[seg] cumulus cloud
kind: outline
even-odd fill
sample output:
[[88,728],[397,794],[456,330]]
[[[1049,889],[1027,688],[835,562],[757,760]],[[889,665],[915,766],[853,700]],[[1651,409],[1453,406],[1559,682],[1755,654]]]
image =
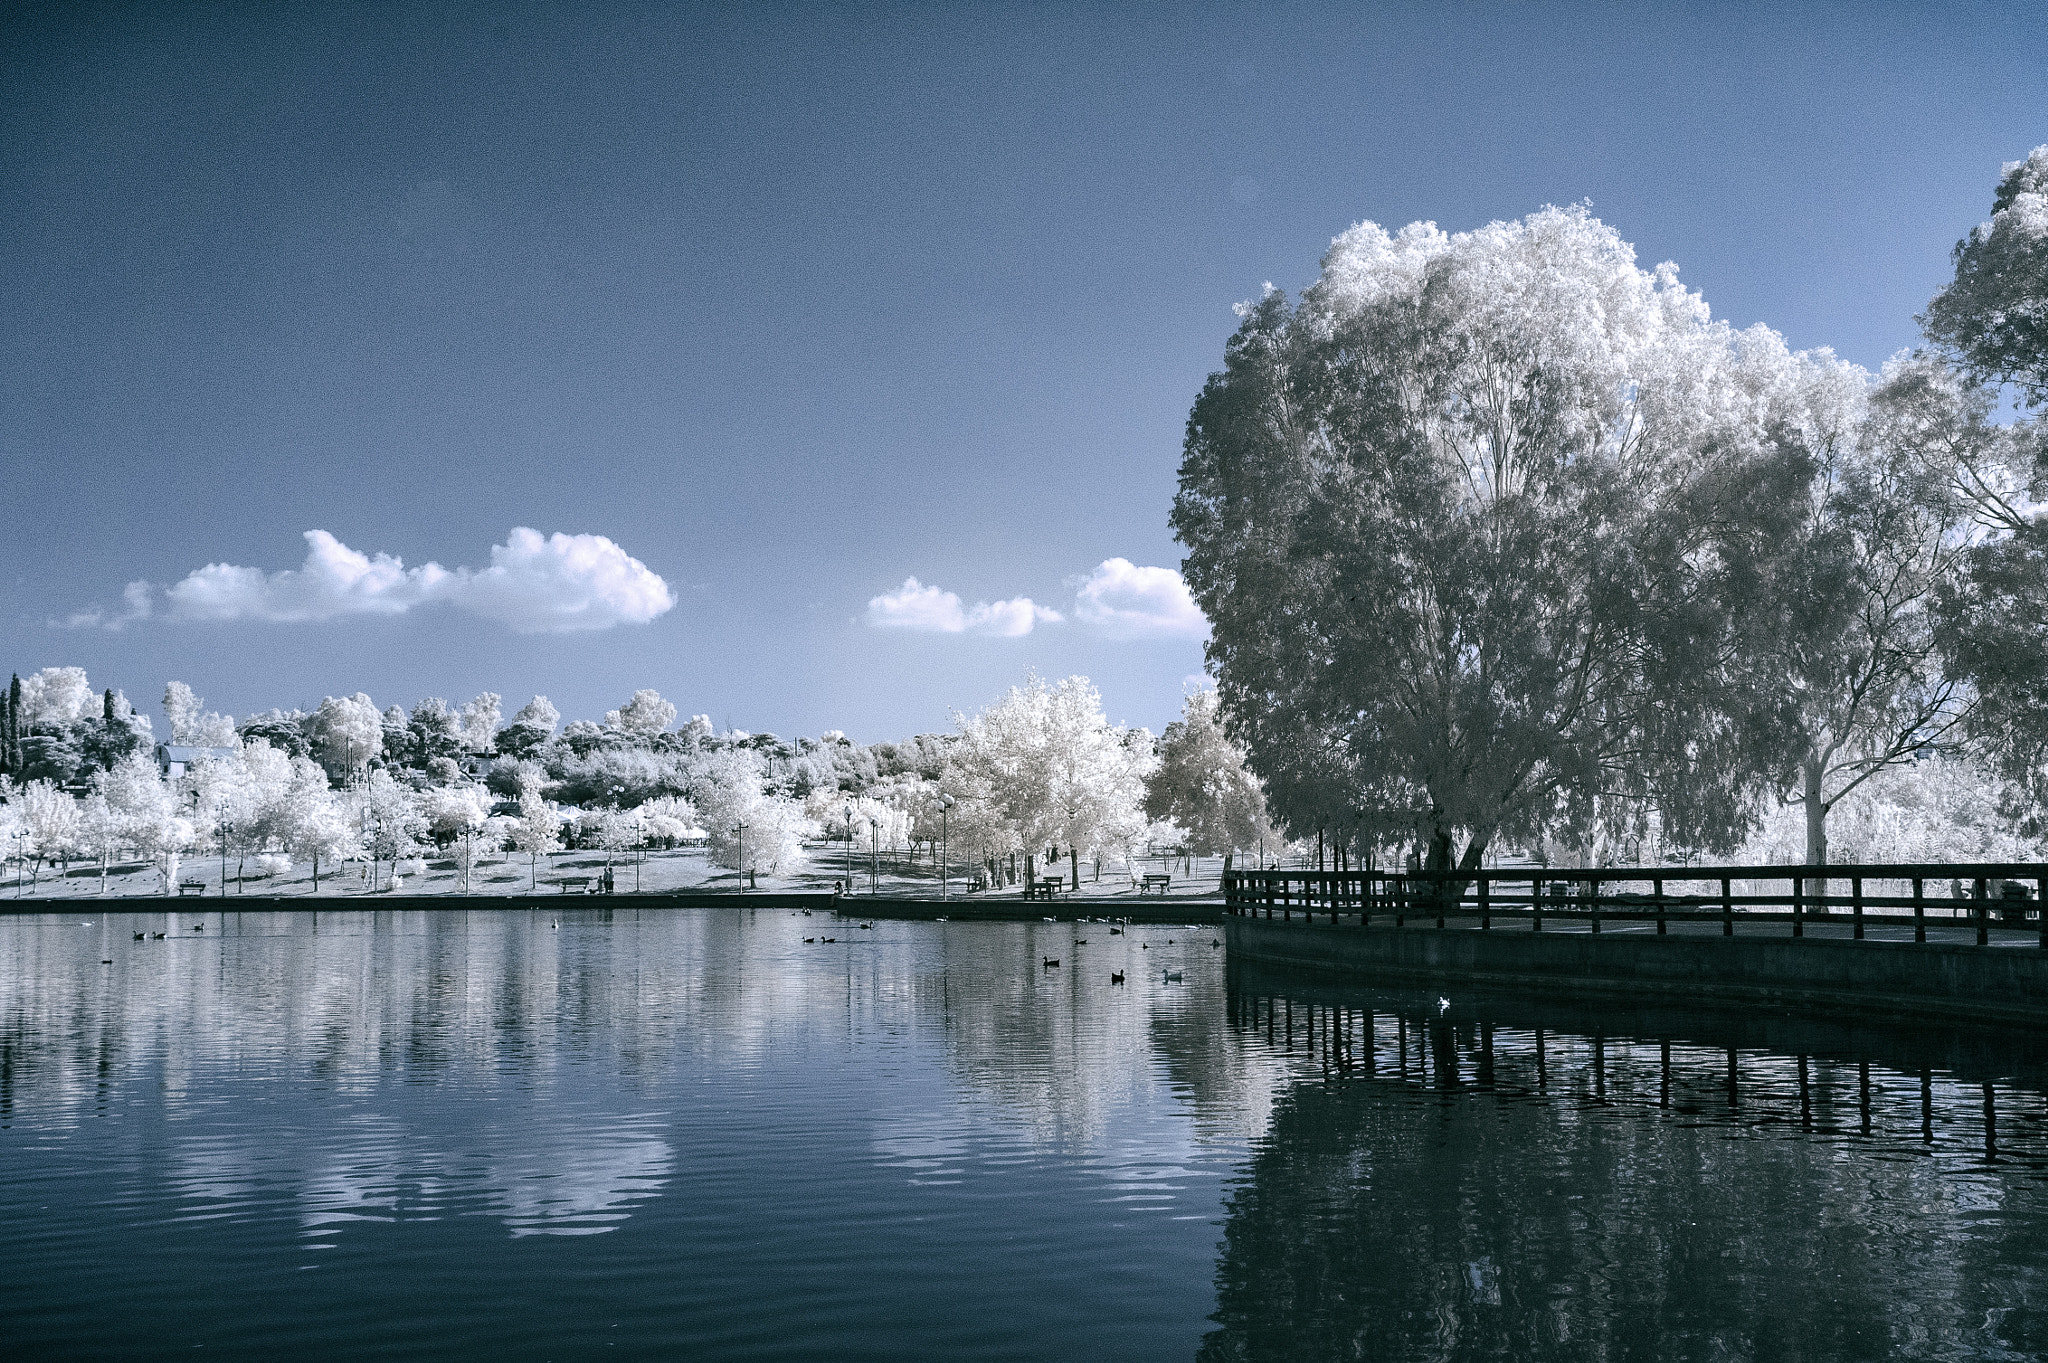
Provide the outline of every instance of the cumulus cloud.
[[[390,554],[368,555],[349,547],[324,530],[307,531],[308,554],[300,568],[275,571],[229,564],[208,564],[163,590],[166,618],[176,621],[322,621],[348,615],[400,615],[424,605],[445,604],[491,619],[524,633],[576,632],[649,621],[671,609],[675,601],[664,580],[603,535],[547,535],[523,527],[513,529],[505,544],[491,547],[489,567],[446,569],[433,562],[412,569]],[[97,610],[78,613],[67,624],[111,627],[155,614],[149,583],[130,583],[125,612],[111,616]]]
[[1014,638],[1028,633],[1039,623],[1061,623],[1062,614],[1023,597],[965,607],[957,595],[933,585],[920,584],[913,575],[898,590],[873,597],[868,603],[866,619],[871,626],[939,633],[969,633]]
[[123,591],[123,606],[112,611],[96,606],[73,614],[61,623],[70,628],[103,628],[117,631],[132,623],[150,618],[154,613],[154,588],[147,580],[137,580],[127,584]]
[[1179,572],[1170,568],[1137,566],[1121,557],[1106,560],[1079,582],[1074,610],[1077,620],[1113,638],[1203,637],[1208,631],[1208,622],[1192,599]]

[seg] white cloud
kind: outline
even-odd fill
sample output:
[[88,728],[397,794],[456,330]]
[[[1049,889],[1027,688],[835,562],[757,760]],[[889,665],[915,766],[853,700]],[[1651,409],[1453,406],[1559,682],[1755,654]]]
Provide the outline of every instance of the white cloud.
[[[665,581],[602,535],[548,535],[523,527],[513,529],[506,544],[492,546],[488,568],[447,570],[434,562],[408,569],[397,556],[356,552],[322,529],[305,532],[309,552],[299,569],[273,571],[216,562],[196,570],[164,590],[168,618],[177,621],[321,621],[348,615],[399,615],[426,604],[444,603],[502,623],[522,633],[574,632],[649,621],[671,609],[675,601]],[[153,614],[151,586],[132,582],[125,592],[127,611],[111,617],[96,609],[74,615],[67,624],[113,627]]]
[[491,547],[491,566],[477,573],[457,570],[459,584],[450,590],[451,599],[464,608],[524,633],[582,631],[650,621],[673,607],[675,600],[665,581],[604,536],[555,534],[544,539],[537,531],[521,527],[513,529],[505,545]]
[[1063,618],[1057,611],[1038,605],[1026,597],[964,607],[958,595],[933,585],[920,584],[914,576],[907,578],[900,589],[873,597],[868,604],[866,618],[870,626],[942,633],[971,633],[1014,638],[1028,633],[1039,623],[1060,623]]
[[123,604],[120,609],[110,612],[99,606],[74,613],[62,622],[66,628],[105,628],[111,630],[120,630],[128,624],[149,618],[154,614],[154,586],[146,580],[137,580],[127,584],[123,591]]
[[1076,619],[1113,638],[1179,637],[1200,638],[1208,633],[1208,622],[1190,596],[1179,571],[1170,568],[1138,566],[1119,556],[1105,561],[1079,583],[1074,611]]

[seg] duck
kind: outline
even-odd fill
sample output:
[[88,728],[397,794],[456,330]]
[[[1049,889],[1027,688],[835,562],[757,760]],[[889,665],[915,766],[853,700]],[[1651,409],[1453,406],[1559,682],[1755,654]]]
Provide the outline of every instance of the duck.
[[1059,958],[1043,957],[1042,960],[1045,968],[1052,968],[1059,967],[1061,963]]
[[99,962],[103,965],[110,965],[114,962],[109,958],[104,958]]
[[550,925],[552,930],[559,930],[560,925],[558,920],[552,920]]
[[1121,935],[1123,931],[1123,928],[1113,926],[1109,928],[1109,932],[1113,935]]
[[1075,945],[1085,945],[1088,943],[1088,939],[1075,939]]
[[1183,977],[1181,972],[1165,971],[1163,975],[1165,982],[1181,982]]
[[1220,940],[1212,939],[1209,944],[1212,948],[1219,948],[1223,945]]
[[807,937],[803,939],[804,944],[814,944],[815,938]]
[[857,926],[863,930],[871,930],[873,926],[872,923],[862,923]]
[[1121,985],[1125,983],[1125,974],[1122,972],[1112,972],[1110,979],[1111,985]]
[[820,940],[825,944],[831,944],[836,942],[836,938],[832,937],[825,937]]
[[205,929],[203,924],[194,924],[192,927],[192,931],[197,932],[203,932]]
[[139,931],[133,933],[133,940],[138,941],[145,941],[146,933]]
[[1438,1003],[1439,1011],[1440,1015],[1448,1011],[1451,1005],[1450,1001],[1447,997],[1439,996]]
[[167,934],[164,932],[155,932],[150,935],[156,940],[165,940]]

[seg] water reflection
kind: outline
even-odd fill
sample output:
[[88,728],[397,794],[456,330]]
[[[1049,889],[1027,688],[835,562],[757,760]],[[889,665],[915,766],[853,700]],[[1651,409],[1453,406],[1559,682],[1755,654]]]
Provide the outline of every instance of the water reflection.
[[160,1320],[178,1321],[178,1350],[265,1360],[312,1320],[342,1354],[571,1357],[613,1347],[659,1357],[1692,1357],[2040,1357],[2048,1067],[2026,1035],[1332,990],[1228,967],[1206,931],[1080,924],[854,924],[772,910],[638,911],[618,907],[542,912],[150,914],[0,919],[0,1338],[46,1356],[152,1355]]
[[[1220,1197],[1296,1067],[1227,1024],[1221,953],[1206,934],[1067,924],[855,924],[773,910],[636,911],[617,906],[533,912],[105,913],[89,923],[44,916],[0,920],[0,1152],[20,1175],[0,1187],[0,1327],[54,1355],[150,1351],[146,1319],[169,1310],[213,1356],[275,1357],[275,1331],[314,1313],[338,1345],[376,1353],[396,1329],[419,1356],[575,1355],[600,1315],[656,1356],[759,1357],[770,1340],[794,1357],[1189,1356],[1204,1330]],[[270,1306],[281,1273],[311,1271],[288,1320]],[[51,1209],[83,1197],[89,1216],[53,1217]],[[92,1304],[112,1295],[135,1309],[109,1315]]]
[[2048,1138],[2039,1049],[2020,1035],[1528,1004],[1504,1000],[1319,990],[1245,971],[1229,999],[1232,1024],[1303,1065],[1231,1205],[1218,1272],[1217,1326],[1201,1347],[1204,1359],[1333,1357],[2034,1358],[2048,1345],[2042,1299]]

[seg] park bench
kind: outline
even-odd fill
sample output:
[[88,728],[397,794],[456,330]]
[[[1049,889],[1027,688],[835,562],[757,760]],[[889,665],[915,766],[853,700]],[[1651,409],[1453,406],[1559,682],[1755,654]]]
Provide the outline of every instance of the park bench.
[[573,893],[587,893],[593,877],[558,877],[554,881],[561,893],[571,893],[571,886],[575,887]]
[[179,882],[178,891],[180,897],[203,895],[206,889],[204,882],[193,881]]
[[1141,894],[1151,890],[1156,889],[1163,895],[1169,887],[1171,878],[1169,873],[1146,873],[1142,878],[1139,890]]
[[1034,883],[1026,887],[1025,898],[1037,898],[1052,899],[1057,892],[1062,881],[1062,877],[1041,877]]

